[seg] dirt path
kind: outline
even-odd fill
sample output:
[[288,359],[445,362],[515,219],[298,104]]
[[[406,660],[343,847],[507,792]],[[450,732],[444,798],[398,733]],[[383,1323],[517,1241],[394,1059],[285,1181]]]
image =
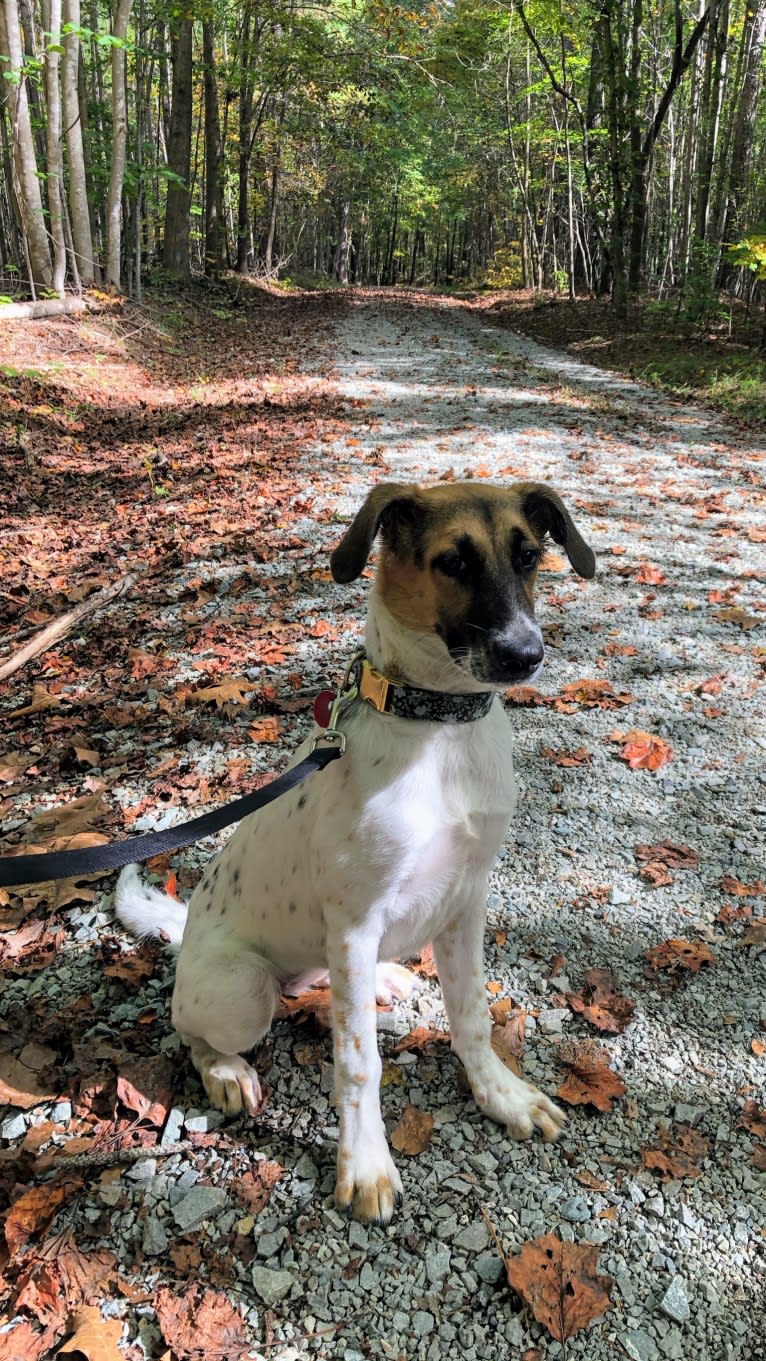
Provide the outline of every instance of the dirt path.
[[[525,1074],[552,1092],[566,1077],[565,1055],[595,1037],[627,1087],[612,1111],[577,1105],[560,1147],[512,1145],[467,1100],[458,1063],[442,1046],[392,1054],[394,1039],[444,1021],[437,984],[430,980],[415,1005],[381,1014],[384,1116],[390,1130],[409,1103],[435,1114],[434,1137],[420,1154],[400,1157],[408,1200],[389,1231],[350,1226],[328,1207],[334,1172],[331,1043],[312,1026],[279,1021],[258,1060],[271,1093],[262,1126],[219,1123],[169,1033],[169,963],[115,936],[107,891],[82,883],[61,900],[34,893],[0,904],[7,977],[0,1003],[6,1081],[40,1096],[1,1115],[5,1181],[64,1188],[52,1229],[39,1208],[8,1293],[21,1329],[54,1328],[45,1345],[25,1339],[26,1355],[45,1355],[66,1322],[29,1287],[34,1255],[65,1227],[88,1260],[91,1285],[77,1288],[123,1322],[123,1354],[190,1356],[194,1331],[211,1351],[226,1325],[282,1361],[300,1357],[561,1357],[564,1353],[508,1289],[480,1210],[485,1207],[509,1253],[546,1232],[601,1248],[598,1270],[611,1276],[613,1308],[567,1344],[570,1359],[763,1361],[756,1328],[766,1280],[765,943],[764,519],[766,455],[720,419],[503,333],[470,308],[368,296],[221,326],[233,356],[215,377],[204,338],[176,361],[157,342],[164,385],[147,365],[148,350],[131,351],[149,414],[132,404],[129,427],[109,376],[80,435],[88,468],[69,475],[67,498],[83,506],[81,539],[56,502],[65,458],[53,439],[39,458],[47,496],[13,504],[0,545],[22,563],[18,579],[5,577],[6,597],[42,608],[29,583],[43,559],[64,574],[94,572],[92,502],[104,553],[166,554],[164,571],[120,613],[0,690],[5,716],[25,706],[35,680],[52,705],[8,720],[0,762],[6,847],[53,836],[29,818],[41,809],[85,799],[67,828],[85,835],[172,822],[260,781],[306,730],[309,699],[357,644],[367,583],[341,589],[328,582],[327,552],[371,485],[380,479],[541,478],[558,487],[600,560],[596,581],[581,584],[555,556],[541,579],[539,613],[548,646],[543,678],[509,702],[523,793],[517,824],[492,879],[487,957],[490,998],[509,997],[526,1012]],[[128,1168],[41,1172],[34,1155],[157,1140],[194,1145]],[[591,968],[612,968],[636,1010],[624,1031],[597,1031],[571,1002]],[[64,377],[40,366],[48,422],[66,435],[66,404],[91,358],[79,332],[82,349]],[[196,880],[210,847],[197,847],[173,860],[183,890]],[[631,729],[639,730],[637,759],[668,763],[634,770],[621,756]],[[679,938],[689,948],[661,954],[654,969],[643,952]],[[102,413],[117,409],[117,428],[107,440]],[[282,363],[265,363],[265,336]]]

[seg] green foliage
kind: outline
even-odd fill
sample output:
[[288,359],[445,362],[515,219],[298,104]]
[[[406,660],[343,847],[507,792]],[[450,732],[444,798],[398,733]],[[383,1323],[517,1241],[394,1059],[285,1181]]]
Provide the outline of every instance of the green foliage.
[[731,263],[744,269],[755,275],[758,281],[766,281],[766,232],[759,231],[748,233],[738,242],[726,248],[727,257]]

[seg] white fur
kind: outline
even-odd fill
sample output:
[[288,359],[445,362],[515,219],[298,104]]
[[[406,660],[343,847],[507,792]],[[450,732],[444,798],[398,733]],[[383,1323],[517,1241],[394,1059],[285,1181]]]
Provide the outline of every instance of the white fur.
[[119,919],[136,938],[162,938],[168,946],[176,950],[180,947],[188,913],[187,907],[167,894],[142,881],[136,865],[129,865],[123,869],[118,879],[115,896],[115,912]]
[[[261,1091],[255,1071],[241,1056],[262,1039],[272,1020],[278,983],[306,969],[329,968],[333,988],[336,1090],[340,1127],[336,1200],[363,1219],[388,1221],[402,1185],[390,1155],[380,1111],[375,1001],[377,960],[410,955],[432,939],[455,1049],[462,1059],[478,1105],[516,1137],[528,1137],[536,1127],[546,1138],[555,1138],[565,1117],[547,1098],[509,1072],[493,1052],[482,962],[488,875],[517,802],[510,728],[498,699],[484,719],[464,724],[427,723],[380,714],[358,701],[341,717],[348,744],[344,757],[244,822],[205,874],[192,897],[184,930],[185,909],[153,890],[142,888],[134,870],[122,873],[116,913],[137,934],[157,934],[157,925],[180,946],[173,1003],[173,1022],[188,1044],[211,1100],[228,1112],[256,1111]],[[368,618],[367,653],[384,673],[395,661],[412,685],[458,691],[468,689],[465,671],[455,665],[440,640],[400,629],[373,588]]]

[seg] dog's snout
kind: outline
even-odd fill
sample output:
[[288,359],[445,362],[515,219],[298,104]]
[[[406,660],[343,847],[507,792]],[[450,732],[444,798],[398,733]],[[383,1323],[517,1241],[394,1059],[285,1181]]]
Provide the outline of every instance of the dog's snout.
[[537,670],[543,661],[544,649],[541,637],[532,633],[522,638],[496,638],[492,646],[492,657],[497,673],[497,679],[512,683],[525,680]]

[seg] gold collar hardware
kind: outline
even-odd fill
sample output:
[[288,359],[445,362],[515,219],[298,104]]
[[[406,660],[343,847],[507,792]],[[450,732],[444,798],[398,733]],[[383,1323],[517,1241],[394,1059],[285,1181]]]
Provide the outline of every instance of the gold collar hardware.
[[387,709],[388,694],[391,683],[383,674],[372,666],[366,658],[362,663],[358,686],[359,697],[381,713],[385,713]]

